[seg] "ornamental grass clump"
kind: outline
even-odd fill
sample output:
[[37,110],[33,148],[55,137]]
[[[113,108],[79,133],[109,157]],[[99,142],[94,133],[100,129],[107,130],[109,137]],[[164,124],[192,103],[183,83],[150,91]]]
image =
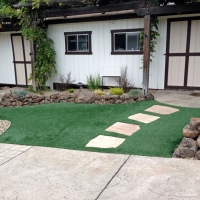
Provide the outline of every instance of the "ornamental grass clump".
[[128,94],[129,94],[129,96],[135,97],[133,96],[138,96],[142,95],[142,94],[141,90],[137,89],[131,89]]
[[122,95],[124,92],[122,88],[110,88],[109,93],[112,95]]
[[97,95],[105,95],[105,92],[100,89],[96,89],[98,90],[94,90],[94,93]]
[[101,78],[99,73],[95,76],[91,75],[91,73],[88,77],[87,75],[87,84],[89,89],[94,91],[95,90],[100,88],[101,84]]

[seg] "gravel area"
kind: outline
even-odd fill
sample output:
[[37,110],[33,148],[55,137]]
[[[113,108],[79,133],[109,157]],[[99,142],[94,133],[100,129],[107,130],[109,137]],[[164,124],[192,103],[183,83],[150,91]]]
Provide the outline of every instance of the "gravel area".
[[0,135],[3,133],[10,127],[11,123],[10,121],[6,120],[0,120]]

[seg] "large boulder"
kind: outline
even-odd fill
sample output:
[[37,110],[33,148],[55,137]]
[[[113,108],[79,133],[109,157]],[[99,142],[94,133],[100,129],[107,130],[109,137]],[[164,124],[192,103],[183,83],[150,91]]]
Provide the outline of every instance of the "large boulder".
[[183,133],[184,137],[191,138],[197,138],[199,136],[200,132],[197,130],[192,130],[190,127],[190,125],[188,125],[183,128]]
[[195,151],[196,153],[198,150],[198,148],[197,141],[190,138],[186,138],[184,137],[181,142],[179,146],[180,147],[185,147]]
[[95,94],[93,92],[87,91],[83,91],[82,93],[81,91],[75,100],[76,103],[94,103],[95,99]]
[[199,126],[200,128],[200,118],[191,118],[190,120],[190,124],[189,125],[191,130],[197,130],[198,128]]
[[200,149],[196,154],[196,159],[199,160],[200,160]]
[[189,148],[185,147],[178,147],[173,154],[173,157],[180,158],[194,158],[196,154],[197,153],[193,150]]

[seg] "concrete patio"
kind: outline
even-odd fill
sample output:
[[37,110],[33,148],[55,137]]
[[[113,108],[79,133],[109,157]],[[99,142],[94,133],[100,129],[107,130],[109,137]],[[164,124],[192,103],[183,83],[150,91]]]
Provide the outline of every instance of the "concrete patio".
[[198,200],[200,195],[200,188],[198,184],[200,180],[200,162],[196,160],[185,160],[168,158],[164,158],[110,154],[79,151],[41,147],[37,147],[6,144],[0,144],[0,199],[12,200],[16,199],[21,200],[52,199],[56,200],[73,199],[93,200],[97,199],[101,200],[108,199],[135,199],[139,200],[150,199],[154,200],[159,199],[165,200],[172,199],[187,199]]

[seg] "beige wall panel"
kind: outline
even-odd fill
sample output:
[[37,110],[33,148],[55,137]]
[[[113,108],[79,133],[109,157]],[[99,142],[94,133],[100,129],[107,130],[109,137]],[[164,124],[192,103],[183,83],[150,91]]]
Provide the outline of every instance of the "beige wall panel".
[[187,86],[200,87],[200,76],[199,78],[200,74],[200,56],[190,56],[189,59],[188,74],[188,79]]
[[21,36],[15,36],[11,38],[13,39],[14,52],[15,56],[15,61],[23,61],[24,59],[23,55],[22,40]]
[[190,46],[190,52],[200,52],[200,20],[193,20],[191,26],[191,31]]
[[168,73],[168,86],[183,86],[184,84],[184,77],[185,61],[185,57],[171,57],[169,58]]
[[30,77],[30,75],[32,72],[31,64],[26,64],[27,74],[27,76],[28,85],[31,85],[32,84],[32,80],[30,81],[28,80]]
[[30,50],[30,41],[29,41],[24,38],[24,42],[25,54],[26,61],[31,61]]
[[17,84],[22,85],[26,85],[25,74],[24,64],[16,64],[16,68],[17,80]]
[[172,53],[185,53],[186,51],[186,46],[187,30],[187,26],[188,22],[186,21],[180,21],[176,22],[172,22],[171,24],[170,39],[170,48],[169,52]]

